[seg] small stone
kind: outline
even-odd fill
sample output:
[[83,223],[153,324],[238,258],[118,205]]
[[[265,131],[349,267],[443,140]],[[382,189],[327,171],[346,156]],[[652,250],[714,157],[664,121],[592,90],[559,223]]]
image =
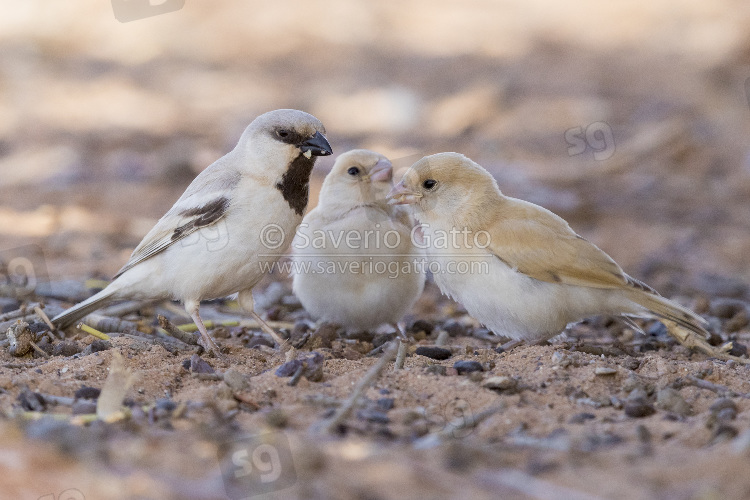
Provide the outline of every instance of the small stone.
[[92,353],[104,351],[112,348],[111,342],[104,340],[100,339],[96,339],[90,344],[90,348]]
[[197,354],[193,354],[190,360],[190,371],[193,373],[203,373],[212,374],[216,371],[205,361]]
[[749,303],[741,300],[729,298],[718,298],[711,301],[710,310],[711,315],[727,320],[732,318],[741,312],[745,312],[750,305]]
[[283,410],[279,409],[272,409],[266,416],[266,421],[269,426],[276,428],[285,428],[288,424],[288,416]]
[[78,353],[82,350],[77,342],[71,341],[63,341],[55,344],[53,348],[53,355],[67,357],[72,356]]
[[383,411],[387,411],[391,410],[394,406],[395,402],[395,398],[381,398],[376,401],[377,408]]
[[750,322],[748,318],[746,310],[744,308],[739,311],[730,319],[726,322],[724,326],[724,330],[728,333],[734,333],[742,329],[747,326]]
[[730,398],[718,398],[709,408],[710,412],[715,418],[717,420],[727,421],[735,419],[737,414],[737,406]]
[[43,398],[38,394],[28,389],[25,389],[18,395],[17,400],[23,409],[27,411],[44,411],[46,408],[46,404]]
[[433,374],[442,376],[446,376],[447,374],[447,367],[437,364],[430,364],[432,365],[428,365],[425,369],[425,373],[429,374]]
[[586,412],[582,412],[574,415],[570,418],[569,423],[574,424],[582,424],[589,420],[592,420],[596,418],[594,414]]
[[357,412],[357,418],[370,422],[382,424],[386,424],[390,423],[390,419],[385,412],[373,409],[364,409]]
[[264,346],[272,348],[275,347],[274,342],[262,335],[255,335],[247,342],[246,346],[249,348],[257,348],[260,346]]
[[489,378],[482,384],[485,388],[501,392],[505,392],[514,391],[517,387],[517,381],[509,376],[494,376]]
[[31,342],[35,341],[36,337],[29,327],[28,323],[20,321],[8,328],[6,335],[9,342],[8,350],[10,354],[17,357],[21,357],[29,353],[32,349]]
[[466,327],[458,321],[454,320],[448,320],[442,325],[442,329],[448,332],[451,337],[465,336],[467,331]]
[[748,350],[746,346],[736,341],[732,341],[732,347],[727,354],[738,357],[747,356]]
[[641,397],[635,397],[637,398],[629,399],[625,404],[624,411],[627,416],[633,418],[641,418],[653,415],[656,411],[653,405],[649,404],[647,400]]
[[449,358],[452,356],[452,352],[448,349],[435,346],[421,346],[416,349],[415,354],[433,359],[440,360],[444,360]]
[[594,370],[595,375],[604,376],[614,375],[617,374],[617,369],[610,367],[604,367],[600,366],[595,368],[595,372]]
[[656,407],[662,410],[672,412],[681,416],[689,416],[693,412],[691,407],[685,400],[677,390],[668,387],[662,389],[657,392],[657,396]]
[[98,399],[102,389],[87,386],[83,386],[74,393],[75,399],[94,400]]
[[433,324],[423,319],[417,319],[407,327],[408,331],[415,333],[420,331],[425,332],[428,336],[432,333],[434,326]]
[[241,392],[249,386],[249,383],[246,376],[234,368],[230,368],[224,372],[223,379],[226,384],[235,392]]
[[292,360],[279,366],[275,372],[276,376],[281,377],[292,377],[301,367],[303,370],[303,376],[314,383],[323,379],[323,367],[325,358],[321,353],[313,351],[310,356],[303,359]]
[[471,360],[461,360],[454,363],[453,367],[458,373],[460,375],[466,374],[479,371],[484,371],[483,366],[479,362]]

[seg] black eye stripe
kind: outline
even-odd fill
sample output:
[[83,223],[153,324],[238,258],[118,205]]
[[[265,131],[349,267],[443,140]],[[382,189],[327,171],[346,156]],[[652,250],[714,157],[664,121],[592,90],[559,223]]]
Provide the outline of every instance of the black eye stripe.
[[303,135],[296,131],[290,128],[279,127],[271,131],[271,135],[274,139],[287,144],[291,144],[296,145],[300,144],[305,141],[308,137],[303,137]]

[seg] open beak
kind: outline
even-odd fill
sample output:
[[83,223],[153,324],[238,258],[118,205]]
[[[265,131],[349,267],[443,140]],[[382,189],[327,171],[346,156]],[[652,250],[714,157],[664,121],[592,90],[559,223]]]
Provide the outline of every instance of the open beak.
[[392,179],[392,166],[390,162],[386,160],[381,159],[372,168],[367,176],[371,182],[390,182]]
[[306,141],[298,146],[305,157],[309,158],[312,156],[327,156],[332,154],[332,149],[326,138],[319,131],[315,135]]
[[400,205],[417,203],[422,196],[422,194],[413,191],[405,187],[403,180],[392,188],[387,197],[389,205]]

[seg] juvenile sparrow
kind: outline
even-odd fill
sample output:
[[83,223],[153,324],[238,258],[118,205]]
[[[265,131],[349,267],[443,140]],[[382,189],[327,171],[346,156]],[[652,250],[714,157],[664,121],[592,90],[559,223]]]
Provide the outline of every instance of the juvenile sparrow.
[[397,325],[402,333],[404,328],[398,322],[422,293],[425,277],[413,262],[423,257],[423,252],[412,244],[411,235],[414,224],[405,209],[387,204],[386,196],[392,185],[392,164],[385,156],[371,151],[359,149],[347,152],[338,157],[322,186],[318,206],[306,215],[293,242],[293,290],[307,311],[314,317],[358,331],[371,330],[383,324]]
[[701,337],[706,337],[705,320],[693,312],[661,296],[647,285],[628,275],[603,251],[574,232],[565,220],[540,206],[502,195],[493,177],[483,168],[463,155],[455,153],[442,153],[422,158],[411,167],[388,195],[392,204],[410,204],[424,234],[428,257],[438,265],[431,269],[442,293],[462,303],[470,314],[494,332],[514,339],[531,341],[549,338],[561,332],[570,323],[599,314],[658,318],[667,324],[671,322]]
[[[157,223],[133,252],[129,260],[105,289],[54,318],[53,323],[63,328],[113,300],[125,299],[146,300],[176,299],[181,300],[200,331],[204,347],[219,352],[199,317],[200,300],[219,298],[238,292],[238,301],[270,334],[276,335],[254,311],[252,288],[263,276],[262,262],[274,263],[289,244],[307,206],[309,177],[317,156],[332,154],[322,123],[312,115],[298,110],[280,109],[260,115],[245,130],[235,148],[201,172],[174,205]],[[269,242],[269,228],[272,233],[283,240]]]

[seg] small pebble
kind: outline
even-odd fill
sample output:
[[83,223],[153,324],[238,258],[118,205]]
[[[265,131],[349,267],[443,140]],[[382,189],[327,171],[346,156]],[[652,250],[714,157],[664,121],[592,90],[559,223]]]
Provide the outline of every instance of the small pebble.
[[433,359],[440,360],[444,360],[449,358],[452,356],[452,352],[448,349],[435,346],[421,346],[416,349],[415,353],[418,355],[427,357]]
[[390,419],[386,413],[382,411],[371,409],[364,409],[357,412],[357,418],[371,422],[375,423],[386,424],[390,423]]
[[732,349],[727,353],[733,356],[741,357],[743,356],[747,356],[748,352],[747,346],[736,341],[732,341]]
[[730,398],[719,398],[709,407],[712,417],[709,421],[730,421],[735,419],[737,415],[737,406]]
[[101,392],[99,388],[90,387],[86,386],[82,386],[81,388],[77,390],[74,394],[75,399],[97,400]]
[[90,345],[91,353],[104,351],[109,349],[113,346],[110,341],[99,339],[95,339]]
[[281,377],[292,377],[302,366],[303,372],[303,376],[314,383],[323,379],[323,367],[325,358],[321,353],[314,351],[310,355],[302,359],[291,360],[279,366],[275,372],[276,376]]
[[9,345],[8,350],[10,354],[17,357],[21,357],[29,353],[33,349],[31,343],[37,338],[29,328],[28,322],[19,321],[8,329],[6,334],[9,341]]
[[429,374],[433,374],[442,376],[446,376],[447,374],[447,367],[441,365],[435,364],[430,364],[432,365],[428,365],[425,369],[425,373]]
[[224,372],[223,379],[226,384],[235,392],[240,392],[246,389],[249,385],[249,383],[246,376],[234,368],[230,368]]
[[408,331],[416,333],[417,332],[422,331],[429,335],[431,334],[434,328],[433,324],[425,320],[421,319],[417,319],[407,327]]
[[71,341],[63,341],[55,344],[53,348],[53,355],[58,356],[69,357],[81,352],[81,349],[77,342]]
[[205,361],[197,354],[193,354],[190,360],[190,373],[203,373],[212,374],[216,371]]
[[596,418],[595,414],[584,412],[573,415],[570,419],[568,423],[575,424],[582,424],[589,420],[592,420]]
[[28,389],[25,389],[18,395],[17,400],[18,402],[24,410],[29,411],[43,411],[46,409],[46,405],[42,397],[38,394]]
[[656,407],[662,410],[675,413],[681,416],[688,416],[692,414],[692,408],[685,400],[677,390],[668,387],[662,389],[657,392],[657,396]]
[[641,418],[653,415],[656,411],[653,405],[652,405],[645,399],[641,397],[636,397],[627,401],[624,406],[624,411],[627,416],[633,418]]
[[483,366],[479,362],[471,360],[462,360],[454,363],[453,368],[457,371],[459,375],[480,371],[484,371]]
[[448,332],[451,337],[465,336],[467,331],[466,327],[458,321],[454,320],[448,320],[442,325],[442,329]]
[[604,376],[613,375],[617,374],[617,369],[610,367],[604,367],[600,366],[595,368],[595,375]]
[[489,378],[482,384],[485,388],[501,392],[508,391],[514,391],[517,387],[517,381],[511,377],[505,376],[494,376]]
[[381,398],[376,401],[377,408],[383,411],[387,411],[391,410],[394,406],[395,402],[395,398]]
[[266,422],[272,427],[282,429],[280,428],[285,428],[288,424],[288,416],[283,410],[279,409],[272,409],[266,416]]

